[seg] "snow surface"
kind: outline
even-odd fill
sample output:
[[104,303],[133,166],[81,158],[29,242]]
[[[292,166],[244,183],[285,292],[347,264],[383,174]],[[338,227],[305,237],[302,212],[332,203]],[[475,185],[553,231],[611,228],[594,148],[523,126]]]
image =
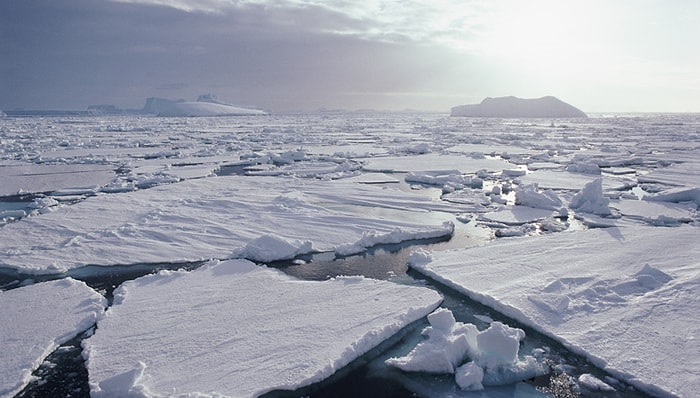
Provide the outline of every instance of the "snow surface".
[[0,323],[1,327],[0,342],[0,398],[12,397],[32,380],[32,374],[47,356],[62,344],[94,325],[107,305],[106,299],[84,283],[70,278],[40,283],[6,291],[0,291]]
[[568,232],[536,237],[502,240],[481,247],[412,257],[412,267],[466,294],[471,297],[551,336],[590,358],[601,367],[645,390],[655,394],[691,397],[700,389],[700,346],[695,341],[700,331],[698,297],[700,293],[700,244],[700,232],[696,227],[684,226],[673,228],[637,226]]
[[407,325],[431,312],[443,299],[433,290],[356,277],[343,277],[321,282],[302,281],[244,260],[232,260],[219,263],[215,262],[191,272],[163,272],[125,283],[115,293],[115,303],[98,323],[97,332],[83,344],[89,372],[92,397],[131,396],[221,396],[254,397],[276,389],[293,390],[322,380],[387,339]]

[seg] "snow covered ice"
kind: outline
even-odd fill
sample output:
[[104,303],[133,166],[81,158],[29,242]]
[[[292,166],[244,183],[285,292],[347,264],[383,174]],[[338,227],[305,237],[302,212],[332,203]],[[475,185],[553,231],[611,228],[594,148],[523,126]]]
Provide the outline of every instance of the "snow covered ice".
[[319,282],[301,281],[243,260],[232,260],[227,262],[213,263],[192,272],[169,272],[145,277],[123,284],[116,293],[115,303],[98,323],[98,331],[84,343],[90,379],[91,392],[94,397],[188,395],[254,397],[275,389],[292,390],[320,381],[390,337],[403,327],[432,311],[442,299],[434,290],[357,277],[346,277]]
[[[402,330],[417,340],[404,351],[381,357],[378,367],[399,379],[405,389],[424,396],[481,394],[507,396],[525,389],[538,396],[535,386],[518,381],[554,368],[566,371],[583,395],[615,389],[615,394],[691,397],[699,389],[698,314],[698,236],[700,193],[699,119],[697,115],[591,115],[586,119],[507,119],[450,117],[444,114],[325,113],[209,118],[133,116],[2,118],[0,126],[0,315],[13,319],[12,343],[3,342],[3,394],[9,397],[28,385],[42,384],[30,374],[57,345],[99,323],[94,336],[82,340],[92,395],[126,392],[149,395],[198,394],[258,395],[268,391],[314,385]],[[444,284],[487,306],[494,312],[471,317],[452,304],[435,312]],[[129,276],[130,269],[188,268],[144,277],[126,276],[113,286],[97,279],[111,271]],[[389,262],[381,273],[360,268],[331,270],[327,263],[354,257],[355,263]],[[540,346],[537,331],[562,343],[564,352],[522,350]],[[242,359],[245,369],[217,366],[223,355]],[[588,357],[589,369],[567,362],[567,354]],[[441,371],[442,388],[420,375]],[[189,379],[184,372],[202,368],[215,372]],[[412,268],[431,277],[425,281],[405,269],[407,256]],[[431,328],[421,338],[417,324],[405,329],[415,319]],[[75,304],[62,294],[69,290],[82,298]],[[328,276],[361,274],[389,280]],[[280,274],[280,270],[303,278],[323,280],[312,283]],[[31,344],[35,352],[28,356],[14,352]],[[403,251],[407,245],[421,246],[411,255]],[[129,331],[134,324],[145,328],[141,335]],[[114,288],[115,300],[101,317]],[[300,270],[317,266],[313,277]],[[59,295],[50,305],[38,302]]]
[[641,226],[565,232],[526,239],[505,240],[475,248],[413,257],[414,268],[526,324],[560,340],[572,349],[585,354],[606,370],[637,385],[640,389],[656,392],[660,389],[683,396],[692,396],[700,387],[696,376],[699,350],[694,338],[700,333],[697,299],[700,287],[698,268],[700,231],[694,226],[671,228],[653,228]]
[[31,374],[48,355],[59,346],[93,325],[107,306],[107,300],[84,283],[70,278],[62,280],[40,283],[7,291],[0,291],[0,323],[2,327],[0,340],[0,397],[11,397],[22,389],[31,379]]

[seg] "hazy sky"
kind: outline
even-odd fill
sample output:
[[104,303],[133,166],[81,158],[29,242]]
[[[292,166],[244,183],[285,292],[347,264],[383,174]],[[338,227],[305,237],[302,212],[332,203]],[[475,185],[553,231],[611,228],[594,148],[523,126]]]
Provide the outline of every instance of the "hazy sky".
[[229,102],[279,111],[336,108],[414,109],[448,111],[451,106],[477,102],[487,96],[514,95],[527,98],[553,95],[586,111],[700,111],[700,1],[694,0],[502,0],[363,1],[275,0],[4,0],[0,8],[0,109],[83,109],[92,104],[112,104],[125,108],[141,108],[147,96],[194,99],[200,94],[212,93]]

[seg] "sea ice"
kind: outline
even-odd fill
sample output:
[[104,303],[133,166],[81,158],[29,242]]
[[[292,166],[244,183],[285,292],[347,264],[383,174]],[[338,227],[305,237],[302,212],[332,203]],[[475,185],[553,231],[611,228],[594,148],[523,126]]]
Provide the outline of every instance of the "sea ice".
[[0,197],[21,194],[51,192],[67,188],[80,188],[84,191],[83,187],[88,187],[92,190],[96,187],[112,182],[116,177],[113,166],[96,164],[60,164],[56,165],[40,164],[28,164],[24,165],[2,165],[0,176]]
[[[540,189],[563,189],[576,191],[588,183],[601,177],[595,175],[567,172],[569,171],[547,170],[542,169],[518,178],[521,184],[528,184],[537,183]],[[603,178],[603,186],[605,190],[620,190],[631,187],[633,183],[621,177],[606,177]]]
[[[700,335],[700,326],[696,321],[700,316],[697,299],[700,294],[700,244],[700,230],[692,225],[672,228],[631,225],[626,227],[584,230],[517,239],[500,240],[480,247],[412,256],[411,267],[448,285],[493,308],[561,341],[570,348],[583,354],[615,376],[653,394],[692,397],[700,388],[700,347],[695,342],[695,336]],[[483,261],[493,257],[493,253],[498,253],[498,261]]]
[[515,204],[518,205],[541,209],[556,210],[560,209],[562,205],[562,201],[553,190],[549,189],[540,192],[539,188],[537,183],[518,186],[515,192]]
[[163,272],[127,282],[115,291],[115,303],[99,322],[97,332],[83,343],[92,397],[169,395],[254,397],[276,389],[293,390],[322,380],[387,339],[404,327],[434,310],[442,299],[435,291],[420,287],[413,287],[359,277],[342,277],[321,282],[300,281],[275,270],[257,266],[247,260],[231,260],[224,262],[213,262],[194,271]]
[[[294,253],[302,254],[311,250],[326,251],[340,250],[345,254],[356,253],[374,244],[451,235],[453,229],[443,223],[451,216],[427,210],[448,208],[422,195],[379,186],[338,181],[322,181],[288,178],[227,176],[188,181],[134,192],[94,197],[37,217],[32,217],[0,227],[0,265],[35,273],[53,273],[88,265],[118,265],[144,263],[195,261],[249,255],[257,261],[273,261],[287,258]],[[313,245],[300,244],[292,251],[280,251],[281,246],[263,249],[266,253],[254,249],[254,240],[272,235],[287,242],[310,241]]]
[[59,346],[95,324],[107,305],[106,299],[84,283],[70,278],[40,283],[0,292],[0,322],[2,332],[0,338],[0,397],[5,398],[12,397],[32,380],[31,373],[38,368],[42,361]]
[[652,225],[669,225],[671,226],[686,222],[691,222],[695,219],[697,211],[697,205],[694,203],[675,203],[647,200],[618,200],[611,202],[610,206],[618,210],[622,216],[635,219],[639,219]]
[[551,210],[522,206],[506,206],[501,209],[478,215],[479,220],[500,223],[505,225],[514,226],[521,225],[538,221],[551,217],[556,213]]
[[455,155],[443,155],[434,153],[412,156],[401,156],[375,157],[367,159],[367,163],[362,167],[366,171],[370,171],[383,172],[387,171],[398,172],[421,172],[451,170],[456,169],[463,174],[474,173],[480,170],[485,169],[491,171],[500,171],[505,168],[509,168],[510,164],[500,159],[472,158]]

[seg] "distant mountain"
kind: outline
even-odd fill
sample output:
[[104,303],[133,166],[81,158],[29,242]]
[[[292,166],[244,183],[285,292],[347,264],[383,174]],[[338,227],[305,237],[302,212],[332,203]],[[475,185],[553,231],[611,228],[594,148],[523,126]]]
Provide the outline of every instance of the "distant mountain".
[[455,106],[451,110],[451,116],[474,117],[524,118],[587,118],[587,115],[579,109],[552,96],[548,96],[532,99],[525,99],[512,96],[495,98],[487,97],[481,103],[477,104]]
[[267,113],[261,110],[238,107],[220,101],[214,96],[209,94],[199,96],[197,101],[174,100],[152,97],[147,99],[145,106],[141,111],[143,113],[169,117],[209,116],[225,116],[248,115],[264,115]]

